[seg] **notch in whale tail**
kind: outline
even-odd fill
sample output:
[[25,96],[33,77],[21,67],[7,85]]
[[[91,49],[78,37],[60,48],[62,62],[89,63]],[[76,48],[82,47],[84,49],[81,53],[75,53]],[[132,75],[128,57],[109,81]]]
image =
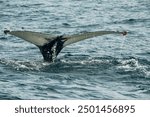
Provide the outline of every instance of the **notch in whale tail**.
[[72,35],[66,36],[54,36],[37,32],[27,31],[14,31],[4,30],[5,35],[6,34],[10,34],[23,39],[37,46],[40,50],[43,56],[44,60],[50,62],[54,62],[55,59],[62,49],[66,46],[83,40],[99,36],[110,34],[121,34],[125,35],[128,33],[126,32],[107,31],[101,31],[91,32],[87,32],[79,34]]

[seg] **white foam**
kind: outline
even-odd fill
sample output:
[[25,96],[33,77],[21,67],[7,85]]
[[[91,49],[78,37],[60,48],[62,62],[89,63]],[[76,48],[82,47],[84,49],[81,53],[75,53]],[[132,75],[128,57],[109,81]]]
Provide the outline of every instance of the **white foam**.
[[138,70],[139,71],[145,75],[145,77],[150,78],[150,71],[146,70],[149,68],[147,66],[140,64],[138,60],[134,59],[130,59],[126,60],[119,60],[120,64],[117,68],[119,69],[123,69],[125,71],[134,71]]
[[20,70],[35,70],[40,71],[40,69],[44,67],[49,65],[50,63],[41,62],[37,61],[35,62],[31,62],[27,60],[27,61],[13,60],[0,59],[0,63],[4,64],[13,68],[19,71]]

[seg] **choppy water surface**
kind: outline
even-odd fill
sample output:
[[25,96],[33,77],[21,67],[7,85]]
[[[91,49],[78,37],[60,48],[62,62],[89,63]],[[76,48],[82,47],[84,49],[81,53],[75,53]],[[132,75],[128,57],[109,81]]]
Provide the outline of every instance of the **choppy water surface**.
[[[12,0],[0,0],[0,80],[0,99],[150,99],[150,13],[149,0],[123,0],[125,1],[115,0],[110,1],[108,0],[44,0],[41,1],[37,0]],[[20,30],[29,30],[39,32],[50,33],[56,35],[73,34],[85,31],[112,30],[123,31],[125,30],[129,32],[127,36],[117,35],[110,35],[92,38],[69,46],[63,49],[55,63],[48,63],[44,62],[42,56],[39,51],[38,48],[31,44],[15,37],[3,34],[3,29]]]

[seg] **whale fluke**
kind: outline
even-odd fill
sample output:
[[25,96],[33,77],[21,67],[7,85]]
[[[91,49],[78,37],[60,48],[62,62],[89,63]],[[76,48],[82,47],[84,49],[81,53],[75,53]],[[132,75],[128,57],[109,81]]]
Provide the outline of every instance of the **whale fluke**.
[[27,31],[14,31],[4,30],[5,35],[6,34],[10,34],[23,39],[38,46],[42,46],[55,38],[56,37],[54,37],[51,35],[41,33],[37,32]]
[[64,46],[71,45],[69,44],[75,43],[79,41],[80,41],[91,38],[104,35],[111,34],[121,34],[125,35],[128,33],[126,31],[122,32],[114,31],[97,31],[93,32],[85,32],[80,34],[76,34],[64,37],[68,39],[67,40],[64,44]]
[[121,34],[125,35],[128,33],[126,32],[110,31],[103,31],[87,32],[79,34],[70,35],[66,36],[55,36],[47,34],[37,32],[27,31],[14,31],[4,30],[5,35],[6,34],[10,34],[23,39],[37,46],[40,50],[43,56],[44,60],[50,62],[54,62],[55,59],[62,49],[66,46],[83,40],[99,36],[110,34]]

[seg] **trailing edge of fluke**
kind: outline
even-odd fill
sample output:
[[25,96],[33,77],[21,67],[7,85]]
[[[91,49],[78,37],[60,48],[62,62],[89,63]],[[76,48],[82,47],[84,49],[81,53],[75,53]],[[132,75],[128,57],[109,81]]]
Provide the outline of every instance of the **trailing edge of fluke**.
[[91,38],[98,36],[100,36],[108,34],[121,34],[126,35],[127,33],[126,31],[122,32],[114,31],[103,31],[87,32],[79,34],[70,35],[66,36],[55,36],[47,34],[37,32],[27,31],[16,31],[4,30],[4,33],[7,34],[13,35],[17,37],[21,38],[37,46],[40,50],[43,56],[44,60],[50,62],[54,62],[55,59],[62,49],[66,46],[83,40]]

